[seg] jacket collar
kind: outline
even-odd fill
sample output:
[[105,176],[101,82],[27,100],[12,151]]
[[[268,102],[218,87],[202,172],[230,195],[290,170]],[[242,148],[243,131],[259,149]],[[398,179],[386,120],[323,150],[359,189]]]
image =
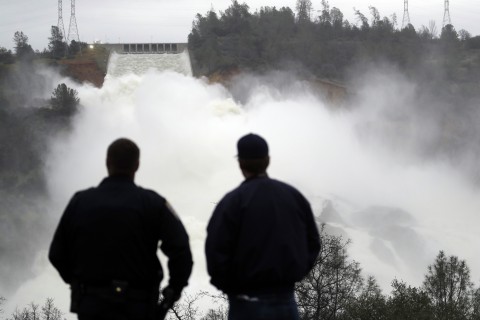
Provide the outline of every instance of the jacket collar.
[[263,173],[261,174],[252,176],[246,179],[242,182],[242,184],[247,183],[254,180],[263,179],[269,179],[269,177],[267,173]]
[[117,176],[110,176],[106,177],[101,181],[100,185],[117,184],[128,184],[135,185],[134,181],[130,177],[119,175],[115,175]]

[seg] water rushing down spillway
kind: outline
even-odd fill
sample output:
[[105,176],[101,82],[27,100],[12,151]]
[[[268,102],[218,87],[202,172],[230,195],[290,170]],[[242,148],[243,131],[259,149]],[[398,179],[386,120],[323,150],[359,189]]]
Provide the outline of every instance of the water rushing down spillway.
[[108,76],[113,77],[120,77],[120,76],[132,73],[138,75],[146,74],[149,71],[164,71],[168,70],[189,76],[193,75],[192,74],[188,51],[185,51],[177,54],[121,54],[113,53],[110,57],[107,73]]

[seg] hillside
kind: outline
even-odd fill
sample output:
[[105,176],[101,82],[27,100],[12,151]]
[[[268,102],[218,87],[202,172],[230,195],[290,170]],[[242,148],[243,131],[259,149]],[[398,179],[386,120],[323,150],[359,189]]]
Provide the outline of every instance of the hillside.
[[88,82],[97,87],[101,87],[103,84],[105,76],[107,72],[109,53],[104,47],[96,46],[93,48],[89,48],[78,54],[72,59],[64,59],[57,62],[60,67],[61,65],[62,72],[68,76],[80,82]]

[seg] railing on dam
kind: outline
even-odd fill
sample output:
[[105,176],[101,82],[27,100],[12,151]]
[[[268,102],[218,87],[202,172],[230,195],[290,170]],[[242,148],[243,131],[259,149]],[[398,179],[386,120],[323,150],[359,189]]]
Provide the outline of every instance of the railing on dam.
[[181,53],[187,49],[187,43],[119,43],[115,44],[102,44],[100,45],[111,51],[124,54],[140,54],[163,53]]

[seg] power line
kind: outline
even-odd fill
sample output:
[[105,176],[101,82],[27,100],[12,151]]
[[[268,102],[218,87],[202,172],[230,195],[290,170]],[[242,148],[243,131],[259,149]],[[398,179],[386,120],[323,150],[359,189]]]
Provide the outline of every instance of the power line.
[[404,0],[404,10],[402,24],[402,29],[406,27],[410,24],[410,20],[408,8],[408,0]]
[[71,42],[73,40],[80,42],[77,24],[75,14],[75,0],[71,0],[71,12],[69,30],[68,35],[67,42]]
[[449,0],[445,0],[444,11],[443,23],[443,27],[444,27],[449,24],[451,24],[451,21],[449,7]]
[[58,19],[57,26],[65,42],[66,41],[67,41],[64,27],[63,16],[62,0],[58,0]]

